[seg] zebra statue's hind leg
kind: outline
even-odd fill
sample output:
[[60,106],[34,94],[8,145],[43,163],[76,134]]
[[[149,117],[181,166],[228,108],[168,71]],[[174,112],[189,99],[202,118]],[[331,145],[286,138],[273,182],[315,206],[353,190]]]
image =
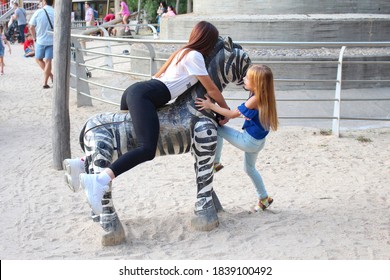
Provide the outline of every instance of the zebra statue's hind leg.
[[217,131],[216,124],[208,118],[202,118],[195,124],[192,147],[192,153],[195,159],[194,167],[195,167],[197,187],[197,201],[195,205],[195,217],[191,220],[191,224],[194,229],[202,231],[209,231],[217,227],[219,223],[217,211],[222,210],[222,207],[215,193],[214,193],[212,185],[214,172],[213,167],[217,142]]
[[[94,219],[94,221],[100,221],[100,224],[104,231],[101,242],[103,246],[111,246],[120,244],[126,242],[125,233],[122,224],[116,212],[115,208],[113,204],[112,195],[112,183],[110,183],[108,191],[104,195],[102,200],[103,210],[100,215],[99,219]],[[89,164],[88,173],[94,173],[96,174],[101,172],[108,166],[112,159],[112,152],[110,158],[110,153],[107,153],[107,151],[113,151],[113,147],[106,148],[111,141],[98,141],[98,139],[93,139],[97,142],[96,150],[92,151],[87,149],[86,151],[88,164]],[[105,149],[101,151],[100,149]]]

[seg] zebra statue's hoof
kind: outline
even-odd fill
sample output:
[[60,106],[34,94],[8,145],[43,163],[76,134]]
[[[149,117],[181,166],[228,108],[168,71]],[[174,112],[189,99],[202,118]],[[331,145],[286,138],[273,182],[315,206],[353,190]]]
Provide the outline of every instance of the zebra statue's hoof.
[[210,231],[219,226],[219,222],[217,214],[217,213],[214,207],[210,207],[209,209],[199,211],[195,211],[196,218],[195,216],[191,221],[191,225],[195,230],[202,231]]
[[118,222],[115,227],[112,228],[109,232],[105,233],[102,237],[102,245],[105,246],[113,246],[121,244],[126,242],[125,232],[123,228],[122,224],[119,220],[119,224]]

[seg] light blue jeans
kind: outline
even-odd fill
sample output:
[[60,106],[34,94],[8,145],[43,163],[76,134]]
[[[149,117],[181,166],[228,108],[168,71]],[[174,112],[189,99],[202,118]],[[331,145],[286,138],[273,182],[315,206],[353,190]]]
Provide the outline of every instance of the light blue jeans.
[[227,140],[230,143],[244,152],[244,170],[248,175],[252,181],[255,186],[256,192],[259,199],[263,199],[268,196],[263,180],[260,174],[256,169],[256,163],[257,157],[259,153],[263,148],[265,144],[265,138],[259,140],[254,138],[245,131],[247,130],[238,131],[235,129],[227,126],[223,126],[217,128],[218,138],[217,145],[216,154],[214,162],[220,163],[223,144],[223,139]]

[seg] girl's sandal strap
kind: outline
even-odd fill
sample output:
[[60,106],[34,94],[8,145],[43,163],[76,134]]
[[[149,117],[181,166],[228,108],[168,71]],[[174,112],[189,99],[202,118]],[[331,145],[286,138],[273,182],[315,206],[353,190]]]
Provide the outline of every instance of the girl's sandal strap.
[[269,197],[266,198],[262,200],[259,200],[258,206],[263,210],[264,210],[269,207],[272,203],[273,202],[273,198]]
[[220,163],[215,163],[214,166],[214,171],[217,172],[224,168],[224,166]]

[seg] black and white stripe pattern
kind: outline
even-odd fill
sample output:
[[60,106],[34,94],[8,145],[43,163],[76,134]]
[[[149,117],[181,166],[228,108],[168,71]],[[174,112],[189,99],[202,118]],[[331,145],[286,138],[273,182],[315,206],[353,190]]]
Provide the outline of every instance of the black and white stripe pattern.
[[[213,167],[217,138],[217,125],[214,114],[209,111],[200,111],[196,109],[194,102],[197,97],[204,97],[206,92],[202,84],[198,83],[176,99],[174,103],[165,106],[158,111],[160,123],[160,135],[156,152],[156,156],[187,153],[191,150],[195,158],[195,168],[198,188],[197,201],[195,205],[195,213],[198,214],[205,210],[213,208]],[[99,173],[120,155],[134,148],[137,140],[133,132],[132,122],[129,113],[106,113],[97,115],[89,119],[80,135],[81,143],[87,157],[90,173]],[[250,64],[250,59],[246,53],[228,37],[218,41],[212,54],[206,58],[206,64],[211,78],[221,91],[225,88],[227,84],[233,82],[241,86],[243,79]],[[110,225],[105,225],[104,221],[108,219],[112,223],[111,218],[104,218],[105,213],[116,216],[110,193],[100,221],[104,229],[109,231]]]

